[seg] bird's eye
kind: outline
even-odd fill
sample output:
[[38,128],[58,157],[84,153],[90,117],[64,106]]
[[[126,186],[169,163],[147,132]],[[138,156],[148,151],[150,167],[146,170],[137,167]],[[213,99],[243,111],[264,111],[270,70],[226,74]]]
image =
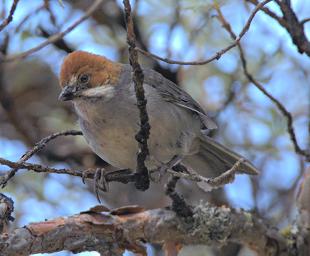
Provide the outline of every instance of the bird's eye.
[[89,82],[90,76],[87,74],[83,74],[79,77],[79,81],[81,84],[85,84]]

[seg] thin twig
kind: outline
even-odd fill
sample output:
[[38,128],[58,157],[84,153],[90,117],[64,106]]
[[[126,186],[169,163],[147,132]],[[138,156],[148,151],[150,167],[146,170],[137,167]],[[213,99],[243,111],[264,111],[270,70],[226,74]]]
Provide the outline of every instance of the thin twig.
[[0,24],[0,31],[1,31],[13,20],[13,16],[17,7],[17,6],[19,2],[19,0],[14,0],[11,7],[8,17]]
[[53,26],[57,27],[57,23],[56,18],[54,14],[51,9],[49,0],[44,0],[44,6],[46,10],[49,14],[49,16],[50,20],[53,25]]
[[[285,27],[287,25],[285,20],[283,20],[283,18],[278,16],[277,14],[272,11],[268,8],[266,7],[262,7],[261,10],[271,17],[275,19],[280,24]],[[254,5],[258,5],[259,2],[256,0],[245,0],[248,2]]]
[[310,18],[306,18],[302,20],[301,19],[300,24],[304,25],[306,23],[310,21]]
[[100,5],[103,1],[104,0],[96,0],[89,8],[84,14],[82,17],[81,17],[70,26],[62,32],[60,32],[51,36],[46,40],[40,44],[24,52],[17,54],[5,57],[1,60],[4,62],[14,61],[16,60],[23,59],[32,54],[40,50],[48,45],[53,43],[57,41],[62,38],[74,29],[89,17]]
[[208,191],[221,187],[227,184],[232,183],[240,165],[245,161],[242,157],[231,167],[233,168],[230,169],[218,176],[213,178],[207,178],[200,175],[194,172],[189,172],[191,173],[185,172],[177,172],[173,170],[166,171],[175,177],[177,177],[187,179],[196,182],[201,182],[207,184],[209,187]]
[[[39,173],[60,174],[64,174],[78,177],[90,179],[94,179],[96,169],[79,170],[75,170],[66,168],[61,168],[59,169],[41,165],[39,164],[35,164],[24,162],[19,163],[8,160],[0,157],[0,165],[4,165],[10,167],[10,168],[25,169],[29,171],[33,171]],[[123,183],[134,182],[136,178],[132,171],[125,169],[127,170],[121,170],[110,172],[105,175],[106,182],[113,182],[115,181]]]
[[[4,165],[14,169],[25,169],[29,171],[33,171],[38,173],[61,174],[65,174],[73,176],[80,177],[84,179],[94,179],[94,176],[97,169],[77,170],[70,169],[66,168],[61,168],[59,169],[32,163],[22,162],[16,162],[5,159],[0,157],[0,165]],[[173,167],[173,170],[166,171],[174,177],[181,178],[189,180],[196,182],[202,182],[208,184],[212,188],[217,188],[229,183],[232,181],[234,176],[238,170],[239,166],[244,159],[240,159],[239,161],[235,163],[233,167],[229,170],[217,177],[211,178],[207,178],[199,175],[195,173],[188,173],[187,169],[182,165],[178,165],[178,167]],[[130,170],[125,169],[106,173],[105,178],[107,182],[119,182],[123,183],[134,182],[136,181],[137,175]],[[2,179],[6,178],[3,175]],[[181,169],[174,169],[176,168],[183,168]],[[151,171],[152,173],[157,171]],[[0,181],[1,184],[4,183]]]
[[150,182],[147,168],[145,164],[145,161],[149,153],[147,141],[149,137],[150,131],[149,119],[146,108],[147,101],[144,94],[143,82],[144,80],[144,75],[140,65],[138,62],[138,54],[136,50],[136,40],[134,31],[134,27],[131,12],[131,6],[129,0],[125,0],[123,1],[125,12],[125,19],[127,26],[127,39],[129,55],[129,60],[133,70],[133,75],[132,80],[133,80],[135,89],[137,102],[137,106],[139,110],[140,122],[140,129],[135,137],[138,142],[139,146],[139,151],[137,157],[137,166],[136,171],[137,175],[136,188],[143,191],[148,189]]
[[[293,119],[292,115],[285,107],[282,103],[273,96],[264,88],[262,84],[257,81],[249,72],[248,70],[244,52],[240,42],[238,44],[239,53],[244,73],[248,80],[252,83],[266,96],[275,104],[280,111],[285,117],[287,121],[287,128],[289,135],[294,147],[294,149],[296,153],[305,157],[307,161],[310,161],[310,152],[308,152],[300,147],[297,141],[294,128],[293,125]],[[235,33],[233,31],[230,25],[226,20],[221,12],[219,8],[217,8],[218,16],[218,18],[222,25],[224,29],[228,32],[232,39],[236,39],[237,37]]]
[[217,60],[221,58],[221,56],[233,48],[238,45],[239,42],[246,33],[250,27],[252,21],[258,11],[266,4],[273,0],[266,0],[262,2],[256,5],[256,6],[252,12],[245,25],[240,33],[233,43],[228,46],[217,52],[212,56],[205,60],[201,61],[187,61],[189,62],[173,60],[166,58],[161,57],[152,53],[146,51],[137,47],[135,49],[144,55],[148,57],[162,61],[170,64],[189,65],[204,65],[209,63],[215,60]]
[[[66,53],[70,53],[74,51],[74,48],[69,45],[63,38],[60,38],[60,39],[54,42],[53,41],[53,45],[57,48],[66,52]],[[43,26],[39,26],[38,29],[40,33],[40,35],[44,37],[45,38],[49,38],[51,34],[50,32],[46,30]]]
[[[36,143],[34,147],[29,150],[21,157],[17,163],[18,164],[19,164],[23,163],[29,159],[35,154],[41,150],[46,146],[48,142],[60,136],[66,136],[70,135],[74,136],[78,135],[82,135],[82,131],[70,130],[69,131],[59,132],[52,134],[49,136],[45,138],[44,138],[37,143]],[[0,183],[0,186],[3,188],[7,185],[8,181],[13,177],[19,169],[20,168],[15,168],[8,172]]]
[[45,2],[39,6],[35,9],[28,13],[19,23],[16,27],[15,32],[17,33],[19,32],[21,28],[30,17],[33,17],[34,14],[38,14],[39,12],[45,8]]
[[[40,173],[47,173],[64,174],[81,177],[84,183],[84,178],[93,179],[97,169],[88,169],[83,171],[64,168],[58,169],[38,164],[27,163],[26,161],[32,157],[36,153],[43,149],[47,144],[49,142],[58,137],[72,135],[74,136],[83,134],[80,131],[70,130],[68,131],[55,133],[39,141],[33,148],[29,150],[16,162],[10,161],[0,157],[0,165],[5,165],[13,169],[0,179],[0,185],[5,186],[10,178],[12,178],[19,169],[25,169]],[[240,164],[242,163],[243,159],[240,159],[231,169],[217,177],[213,178],[206,178],[195,173],[189,173],[185,166],[179,164],[171,169],[174,169],[167,172],[177,179],[182,178],[197,182],[203,182],[209,185],[211,189],[219,187],[229,183],[232,181]],[[123,183],[136,182],[139,176],[135,173],[129,170],[118,170],[116,171],[105,173],[105,178],[106,182],[111,182],[115,181]],[[155,173],[156,171],[150,171]],[[177,183],[177,180],[173,181]]]
[[[307,37],[305,31],[304,27],[305,23],[309,21],[309,18],[299,21],[294,11],[293,10],[289,1],[280,1],[276,0],[276,2],[279,6],[282,12],[283,16],[281,18],[267,8],[262,8],[263,11],[271,17],[275,19],[282,27],[286,29],[292,39],[293,43],[297,46],[299,53],[306,53],[310,57],[310,42]],[[257,0],[245,0],[257,6],[258,2]]]

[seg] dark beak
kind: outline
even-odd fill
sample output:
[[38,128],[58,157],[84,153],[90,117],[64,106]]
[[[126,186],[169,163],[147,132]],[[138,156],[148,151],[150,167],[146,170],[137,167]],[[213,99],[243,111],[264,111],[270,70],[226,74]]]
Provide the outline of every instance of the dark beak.
[[73,86],[65,86],[62,90],[62,92],[60,94],[58,99],[62,101],[68,101],[73,99],[74,97],[74,93],[76,92],[76,88]]

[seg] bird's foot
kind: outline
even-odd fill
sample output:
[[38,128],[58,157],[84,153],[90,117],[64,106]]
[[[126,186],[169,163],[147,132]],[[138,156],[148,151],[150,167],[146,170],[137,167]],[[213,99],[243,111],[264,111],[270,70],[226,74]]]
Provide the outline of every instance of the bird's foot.
[[100,190],[104,192],[108,192],[109,190],[109,185],[107,181],[106,180],[105,175],[106,177],[106,172],[104,168],[97,168],[95,172],[94,179],[94,191],[95,191],[98,202],[101,203],[101,201],[99,195],[99,190]]
[[93,175],[94,171],[94,169],[90,168],[85,170],[82,172],[82,181],[85,185],[86,183],[86,179]]

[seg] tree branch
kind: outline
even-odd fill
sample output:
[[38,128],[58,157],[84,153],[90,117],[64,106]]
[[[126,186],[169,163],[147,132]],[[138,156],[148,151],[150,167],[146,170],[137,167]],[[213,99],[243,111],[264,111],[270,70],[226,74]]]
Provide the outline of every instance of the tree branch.
[[[286,118],[287,122],[287,130],[294,147],[295,152],[300,155],[306,158],[306,161],[310,161],[310,152],[301,148],[298,143],[293,125],[293,119],[292,115],[285,107],[280,101],[273,96],[264,88],[262,84],[257,81],[249,72],[247,66],[247,64],[244,52],[240,42],[238,42],[238,47],[243,70],[245,75],[249,81],[253,84],[266,96],[273,102],[285,118]],[[226,20],[221,12],[219,8],[216,8],[218,14],[218,18],[222,25],[224,29],[228,32],[231,37],[234,41],[237,37],[235,33],[233,31],[230,25]]]
[[103,0],[95,0],[94,2],[84,14],[82,17],[81,17],[70,26],[62,32],[60,32],[51,36],[46,40],[40,44],[24,52],[17,54],[9,56],[4,57],[2,60],[4,62],[14,61],[16,60],[23,59],[32,54],[40,50],[48,45],[53,43],[57,41],[62,38],[74,29],[80,24],[84,21],[102,4]]
[[13,20],[13,16],[17,7],[17,6],[19,2],[19,0],[13,0],[13,2],[8,16],[0,25],[0,31],[1,31]]
[[[72,130],[67,131],[58,132],[44,138],[37,143],[21,157],[19,161],[15,162],[0,157],[0,165],[5,165],[13,169],[1,177],[0,178],[0,186],[5,187],[10,179],[14,176],[19,169],[24,169],[40,173],[46,173],[65,174],[73,176],[81,177],[84,183],[84,179],[93,179],[97,170],[98,169],[76,170],[64,168],[58,169],[38,164],[27,163],[26,161],[32,157],[32,156],[40,151],[51,141],[61,136],[73,135],[72,136],[82,135],[81,131]],[[239,165],[243,160],[242,158],[236,162],[234,166],[229,170],[217,177],[209,178],[204,177],[193,172],[189,172],[186,167],[179,165],[172,169],[167,172],[174,177],[186,179],[197,182],[202,182],[206,184],[210,187],[210,191],[215,188],[217,188],[229,183],[233,180]],[[123,183],[136,182],[140,175],[129,170],[125,169],[126,170],[119,170],[111,172],[105,174],[105,179],[107,183],[116,181]],[[156,172],[154,169],[151,173]]]
[[257,12],[265,5],[272,0],[266,0],[256,5],[250,16],[247,21],[239,35],[235,38],[234,42],[225,48],[217,52],[212,56],[205,60],[199,61],[189,61],[189,62],[173,60],[166,58],[161,57],[152,53],[146,51],[137,47],[135,49],[144,55],[148,57],[162,61],[170,64],[189,65],[204,65],[221,58],[221,56],[233,48],[238,45],[238,44],[242,38],[246,33],[250,27],[251,23],[253,20]]
[[123,2],[125,10],[125,19],[127,26],[127,39],[129,55],[129,60],[133,70],[133,75],[132,80],[133,80],[135,89],[137,102],[137,106],[139,110],[140,122],[140,129],[135,137],[139,145],[139,151],[137,155],[137,168],[136,166],[137,179],[135,184],[136,188],[143,191],[148,189],[150,182],[147,168],[145,164],[145,160],[149,154],[149,151],[147,141],[149,137],[150,131],[149,119],[146,108],[147,101],[144,94],[143,82],[144,80],[144,75],[140,65],[138,62],[138,54],[136,50],[136,42],[132,17],[131,12],[131,6],[129,0],[124,0]]
[[98,206],[88,211],[73,216],[35,223],[16,229],[12,233],[0,235],[0,250],[3,256],[22,256],[36,253],[53,252],[68,250],[75,253],[89,250],[104,252],[108,255],[121,255],[125,249],[146,255],[142,242],[157,243],[161,244],[165,241],[170,241],[182,244],[201,244],[215,246],[222,246],[229,242],[236,242],[247,246],[254,250],[260,255],[298,255],[293,250],[291,241],[287,241],[273,229],[269,227],[249,212],[233,210],[225,207],[214,207],[208,204],[203,204],[193,209],[193,220],[185,223],[183,218],[179,218],[173,211],[161,209],[147,210],[137,207],[125,207],[110,211],[106,207]]
[[[55,133],[45,138],[44,138],[37,143],[36,143],[34,147],[26,152],[20,159],[17,163],[17,165],[24,163],[29,159],[35,154],[41,150],[46,146],[48,142],[60,136],[66,136],[70,135],[74,136],[78,135],[82,135],[82,131],[70,130],[68,131],[67,131]],[[16,173],[20,168],[16,167],[6,174],[0,182],[0,185],[3,189],[7,184],[7,183]]]
[[[290,1],[285,0],[279,1],[277,0],[276,2],[279,6],[282,12],[283,16],[282,18],[278,16],[267,8],[262,9],[263,11],[271,17],[275,19],[281,26],[285,28],[291,37],[293,42],[297,47],[297,48],[300,54],[305,53],[309,56],[310,56],[310,42],[307,38],[304,28],[305,23],[310,20],[308,19],[304,19],[306,20],[299,21],[296,15],[291,6]],[[258,5],[258,1],[256,0],[245,0],[257,6]]]

